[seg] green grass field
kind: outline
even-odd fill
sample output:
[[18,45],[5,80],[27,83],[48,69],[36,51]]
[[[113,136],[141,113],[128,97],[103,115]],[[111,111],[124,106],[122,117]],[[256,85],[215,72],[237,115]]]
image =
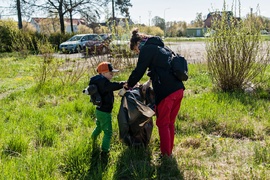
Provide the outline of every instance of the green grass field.
[[[55,72],[52,64],[42,67],[47,69],[46,83],[41,83],[42,56],[30,56],[24,59],[8,54],[2,54],[0,60],[0,144],[1,157],[0,162],[0,179],[6,180],[11,179],[87,179],[91,180],[110,179],[163,179],[265,179],[269,179],[270,169],[270,81],[270,66],[268,66],[266,74],[258,91],[251,94],[241,93],[225,93],[217,91],[212,83],[208,73],[206,64],[189,64],[189,79],[185,84],[186,88],[180,111],[176,121],[175,144],[172,159],[159,160],[159,138],[156,125],[154,127],[149,147],[140,149],[130,149],[119,141],[117,118],[121,98],[115,93],[115,102],[113,112],[113,136],[110,155],[107,162],[103,162],[99,155],[100,149],[93,150],[90,136],[95,126],[94,106],[90,103],[87,95],[82,94],[82,90],[87,86],[89,78],[93,73],[93,69],[89,65],[89,61],[79,59],[73,60],[69,59],[59,60],[67,66],[73,63],[72,69],[57,66],[59,71]],[[113,61],[114,66],[121,70],[113,79],[117,81],[127,80],[132,68],[132,64],[129,59],[119,59]],[[101,59],[95,58],[90,60],[94,65]],[[97,141],[101,145],[101,136]],[[144,76],[142,83],[148,79]]]

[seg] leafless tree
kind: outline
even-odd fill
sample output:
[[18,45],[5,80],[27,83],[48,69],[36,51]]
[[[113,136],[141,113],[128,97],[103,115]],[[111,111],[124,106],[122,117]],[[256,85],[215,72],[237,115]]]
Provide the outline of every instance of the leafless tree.
[[[18,28],[21,29],[23,28],[23,24],[22,21],[23,17],[25,18],[29,18],[33,12],[33,4],[35,4],[35,0],[27,0],[29,1],[23,0],[14,0],[10,2],[10,5],[9,9],[12,15],[17,15],[18,21]],[[15,12],[16,12],[16,14],[12,14]]]
[[[36,0],[15,0],[13,6],[17,11],[19,26],[19,28],[22,28],[22,14],[25,16],[31,14],[33,14],[34,10],[44,11],[44,13],[53,15],[59,17],[61,33],[65,34],[65,25],[64,20],[65,16],[69,16],[70,21],[72,30],[73,32],[73,15],[77,13],[81,13],[81,16],[85,17],[92,22],[96,20],[96,19],[100,17],[101,8],[107,6],[111,0],[45,0],[40,3]],[[132,6],[129,0],[115,0],[115,8],[127,17],[129,17],[128,7]],[[114,10],[114,4],[113,7]]]
[[17,9],[18,23],[18,28],[21,29],[23,28],[22,22],[21,9],[21,4],[20,0],[16,0]]

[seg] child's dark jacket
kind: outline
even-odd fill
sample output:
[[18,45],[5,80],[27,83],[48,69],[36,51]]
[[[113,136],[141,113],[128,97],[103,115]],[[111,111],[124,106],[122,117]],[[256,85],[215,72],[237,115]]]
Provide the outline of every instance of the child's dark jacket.
[[100,74],[90,78],[90,80],[89,85],[94,84],[97,86],[98,90],[99,93],[102,99],[102,103],[100,107],[97,107],[98,110],[111,113],[113,108],[114,99],[114,95],[113,92],[122,88],[124,84],[124,82],[112,82],[107,79],[107,78]]

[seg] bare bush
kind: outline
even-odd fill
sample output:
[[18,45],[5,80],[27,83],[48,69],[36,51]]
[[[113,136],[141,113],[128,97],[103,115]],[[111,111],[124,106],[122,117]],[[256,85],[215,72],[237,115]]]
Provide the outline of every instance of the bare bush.
[[206,48],[208,68],[215,84],[217,85],[217,87],[224,91],[229,91],[242,90],[247,83],[254,81],[256,77],[263,74],[265,71],[267,60],[269,63],[269,45],[264,42],[261,37],[260,31],[260,27],[254,25],[256,20],[255,16],[252,20],[254,23],[246,23],[243,21],[228,15],[224,9],[221,18],[216,18],[213,22],[213,28],[215,32],[211,36],[206,43]]
[[51,79],[54,75],[57,65],[55,59],[54,60],[52,53],[53,55],[54,50],[52,46],[48,41],[44,40],[45,41],[39,41],[37,42],[38,48],[42,57],[42,59],[39,64],[40,67],[39,67],[37,71],[37,75],[35,77],[40,87],[49,79]]

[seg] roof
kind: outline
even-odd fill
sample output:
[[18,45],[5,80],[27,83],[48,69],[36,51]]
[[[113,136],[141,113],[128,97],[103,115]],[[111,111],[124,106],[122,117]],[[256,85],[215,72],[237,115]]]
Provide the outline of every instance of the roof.
[[[41,21],[49,20],[60,19],[58,18],[41,18],[35,17],[33,18],[32,19],[32,20],[39,24]],[[77,24],[77,25],[81,24],[85,25],[86,23],[84,19],[73,18],[72,20],[73,24]],[[64,22],[67,24],[71,24],[71,23],[70,19],[66,18],[65,17]]]

